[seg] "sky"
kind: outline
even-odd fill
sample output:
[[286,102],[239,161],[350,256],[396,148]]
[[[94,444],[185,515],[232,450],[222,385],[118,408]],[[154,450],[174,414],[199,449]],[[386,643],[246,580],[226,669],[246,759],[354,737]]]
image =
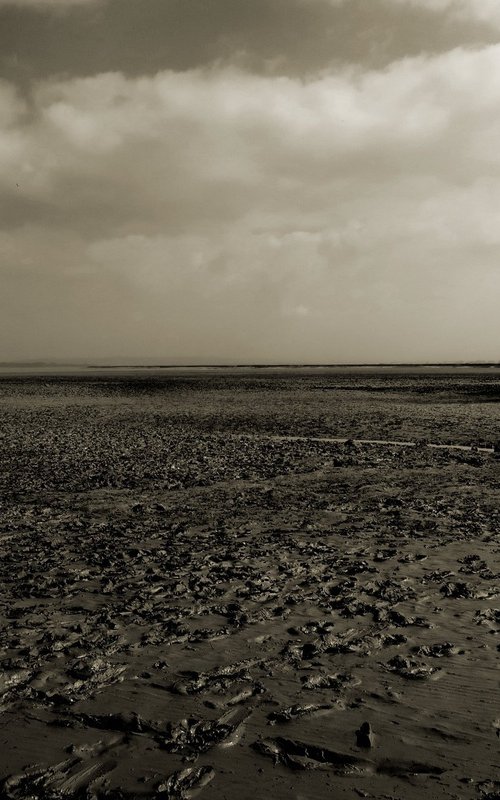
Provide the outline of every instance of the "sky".
[[144,363],[344,363],[500,360],[500,2],[496,0],[0,0],[0,361],[45,360]]

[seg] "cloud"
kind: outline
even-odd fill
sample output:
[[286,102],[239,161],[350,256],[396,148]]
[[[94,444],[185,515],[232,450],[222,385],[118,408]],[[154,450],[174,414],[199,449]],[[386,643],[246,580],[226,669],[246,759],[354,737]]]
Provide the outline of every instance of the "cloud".
[[459,20],[470,20],[480,22],[500,28],[500,5],[497,0],[388,0],[393,4],[429,10],[433,12],[446,13],[452,18]]
[[39,9],[52,9],[65,10],[68,6],[85,5],[90,5],[102,1],[100,0],[0,0],[0,7],[4,6],[11,7]]
[[[7,5],[0,0],[0,57],[3,76],[23,85],[43,77],[100,75],[109,72],[121,72],[128,76],[156,75],[169,69],[182,72],[215,64],[237,65],[244,70],[265,75],[281,75],[308,79],[344,65],[357,64],[366,69],[377,69],[408,56],[443,53],[457,47],[476,47],[498,41],[498,30],[457,14],[435,15],[426,10],[425,1],[414,4],[407,0],[250,0],[78,0],[24,0],[24,5]],[[478,13],[489,1],[479,0]]]
[[115,72],[88,78],[40,82],[25,102],[8,83],[0,84],[0,217],[3,221],[0,254],[3,292],[0,302],[0,337],[6,353],[35,357],[108,354],[128,358],[167,357],[311,361],[494,357],[491,348],[500,333],[495,306],[500,288],[496,262],[499,240],[497,212],[500,202],[500,159],[496,145],[500,132],[500,45],[473,51],[458,49],[440,56],[405,59],[380,70],[341,69],[311,80],[261,76],[223,67],[131,79]]
[[91,78],[44,82],[35,88],[30,120],[23,120],[24,106],[8,84],[0,92],[0,102],[3,106],[0,161],[7,188],[23,183],[7,210],[11,220],[18,206],[21,219],[32,213],[45,221],[116,230],[132,226],[174,230],[187,226],[231,222],[245,215],[284,218],[291,214],[325,220],[332,211],[326,198],[346,191],[349,196],[357,183],[405,176],[440,175],[452,181],[487,175],[498,161],[495,143],[500,123],[497,101],[500,84],[500,47],[494,46],[478,51],[457,50],[443,56],[403,60],[381,71],[346,70],[307,82],[281,77],[262,77],[231,69],[197,70],[182,73],[164,72],[152,77],[129,79],[117,72]]
[[[491,26],[495,28],[500,28],[500,5],[497,0],[376,0],[382,8],[392,6],[404,8],[410,8],[417,11],[426,11],[439,14],[445,14],[449,20],[457,22],[476,22]],[[347,5],[351,0],[303,0],[303,2],[323,2],[336,8]]]

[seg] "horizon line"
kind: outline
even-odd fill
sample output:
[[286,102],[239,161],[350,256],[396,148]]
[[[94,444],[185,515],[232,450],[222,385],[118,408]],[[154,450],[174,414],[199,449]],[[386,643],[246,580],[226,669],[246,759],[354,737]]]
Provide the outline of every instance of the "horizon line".
[[500,367],[500,361],[488,360],[446,361],[387,361],[365,362],[215,362],[211,363],[191,362],[176,363],[132,362],[115,362],[111,361],[99,363],[81,360],[72,361],[64,360],[33,359],[27,360],[0,361],[0,369],[18,367],[75,367],[91,369],[182,369],[190,368],[197,369],[217,369],[254,368],[261,369],[284,368],[318,368],[389,367],[470,367],[478,366],[491,367]]

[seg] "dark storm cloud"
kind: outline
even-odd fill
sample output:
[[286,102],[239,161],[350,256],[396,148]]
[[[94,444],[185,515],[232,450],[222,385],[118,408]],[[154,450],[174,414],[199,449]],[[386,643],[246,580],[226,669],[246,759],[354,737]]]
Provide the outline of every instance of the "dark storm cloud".
[[256,72],[298,76],[311,74],[335,64],[359,63],[369,67],[380,67],[402,57],[416,55],[422,52],[437,53],[462,45],[492,42],[499,36],[483,19],[472,24],[470,19],[435,14],[423,4],[412,4],[410,0],[207,0],[74,0],[20,0],[16,3],[0,1],[0,63],[3,76],[26,86],[31,79],[55,75],[81,76],[119,70],[127,75],[151,74],[164,69],[185,70],[217,62],[234,63]]

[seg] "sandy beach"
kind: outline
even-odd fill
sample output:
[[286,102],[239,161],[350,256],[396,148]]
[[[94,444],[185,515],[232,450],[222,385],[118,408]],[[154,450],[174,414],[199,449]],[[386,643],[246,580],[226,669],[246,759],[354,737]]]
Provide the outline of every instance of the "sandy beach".
[[493,800],[500,797],[499,635],[500,631],[500,462],[491,449],[500,434],[500,378],[497,371],[289,372],[4,376],[0,382],[0,553],[1,559],[0,798],[27,798],[201,798],[208,800],[360,798]]

